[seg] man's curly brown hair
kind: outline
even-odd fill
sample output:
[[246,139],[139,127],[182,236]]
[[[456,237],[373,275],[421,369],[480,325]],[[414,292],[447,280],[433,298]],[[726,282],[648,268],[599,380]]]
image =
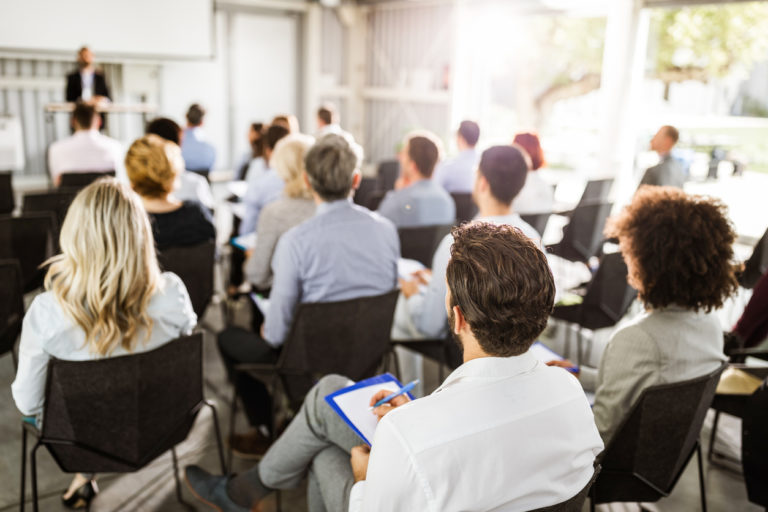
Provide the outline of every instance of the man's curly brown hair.
[[451,257],[446,272],[447,283],[451,293],[451,306],[458,306],[483,351],[492,356],[505,357],[513,356],[525,353],[547,325],[548,318],[553,308],[555,290],[554,281],[545,254],[517,228],[507,225],[495,225],[487,223],[472,223],[457,227],[452,230],[454,241],[451,250]]
[[727,207],[718,200],[702,196],[689,195],[678,189],[670,187],[644,186],[639,189],[631,203],[617,216],[609,220],[604,233],[609,237],[617,237],[625,259],[631,260],[629,282],[638,291],[640,300],[650,309],[658,309],[673,305],[696,311],[703,310],[708,312],[723,305],[724,300],[738,289],[736,269],[732,262],[735,233],[727,216]]

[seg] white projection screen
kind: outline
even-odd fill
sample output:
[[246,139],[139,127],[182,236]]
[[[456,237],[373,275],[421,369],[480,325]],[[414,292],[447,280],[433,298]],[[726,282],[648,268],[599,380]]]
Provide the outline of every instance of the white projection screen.
[[176,59],[195,59],[210,58],[213,54],[213,0],[0,0],[0,50],[14,52],[65,53],[74,56],[75,50],[87,44],[99,58],[110,57]]

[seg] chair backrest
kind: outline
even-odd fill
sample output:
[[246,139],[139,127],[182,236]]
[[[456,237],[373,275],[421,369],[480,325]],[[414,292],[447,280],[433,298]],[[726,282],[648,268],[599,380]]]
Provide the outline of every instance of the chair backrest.
[[53,213],[49,212],[25,214],[17,218],[6,215],[0,216],[0,258],[17,259],[21,266],[24,291],[28,292],[42,285],[45,270],[38,267],[54,254],[56,243],[55,234],[57,226]]
[[628,270],[621,253],[617,252],[603,255],[599,266],[588,286],[583,303],[584,315],[583,326],[590,329],[596,329],[610,326],[615,324],[624,316],[637,295],[637,291],[630,286],[627,280]]
[[768,228],[754,248],[753,252],[749,259],[745,262],[745,267],[743,272],[739,277],[739,282],[742,287],[750,289],[753,288],[762,275],[768,271]]
[[599,202],[606,202],[608,199],[615,179],[610,178],[608,179],[592,180],[588,181],[583,192],[578,204],[580,205],[585,204]]
[[14,210],[15,206],[14,190],[12,184],[12,171],[4,171],[0,173],[0,214],[9,214]]
[[612,203],[600,202],[578,205],[573,211],[569,222],[563,230],[563,238],[559,245],[563,246],[567,258],[573,260],[587,261],[598,252],[602,242],[604,226],[612,208]]
[[115,175],[115,170],[104,170],[106,171],[94,172],[66,172],[61,174],[59,188],[70,188],[75,190],[79,190],[87,186],[98,179],[109,176],[114,177]]
[[442,239],[450,232],[452,225],[434,225],[428,226],[405,228],[399,228],[398,232],[400,240],[401,254],[401,258],[413,259],[419,261],[427,267],[431,269],[433,256],[437,247]]
[[16,340],[20,334],[24,313],[23,290],[21,268],[18,261],[14,259],[2,259],[0,263],[0,305],[0,356],[12,350]]
[[593,475],[589,482],[584,486],[580,492],[571,498],[563,502],[550,506],[537,509],[529,512],[581,512],[584,504],[591,488],[601,470],[601,465],[596,465]]
[[768,472],[768,433],[768,379],[747,399],[742,420],[742,460],[744,477],[749,501],[768,508],[768,486],[765,485]]
[[539,235],[543,236],[548,220],[552,213],[546,212],[548,213],[529,214],[521,215],[522,220],[534,228]]
[[371,210],[376,210],[383,196],[378,187],[379,183],[377,178],[371,178],[367,177],[362,179],[354,195],[354,202]]
[[43,422],[41,439],[64,472],[122,472],[135,471],[186,438],[198,409],[202,404],[202,333],[180,338],[149,352],[90,361],[67,361],[52,359],[48,368]]
[[450,193],[455,203],[456,209],[456,222],[459,224],[472,220],[478,212],[478,208],[473,199],[471,193]]
[[[279,372],[284,376],[321,375],[337,373],[355,380],[373,376],[384,355],[391,349],[390,336],[395,306],[399,291],[394,290],[382,295],[335,302],[301,304],[297,309],[290,331],[282,350],[278,363]],[[289,390],[289,394],[295,398],[309,389]]]
[[378,189],[385,191],[393,190],[396,181],[400,173],[400,162],[396,159],[394,160],[384,160],[379,163],[377,174],[378,184]]
[[704,418],[712,402],[719,378],[727,363],[723,363],[715,370],[705,375],[685,381],[654,386],[645,389],[632,407],[607,445],[600,461],[602,472],[592,488],[592,496],[596,503],[619,501],[654,501],[669,494],[696,448]]
[[53,212],[56,218],[57,224],[59,228],[62,226],[65,216],[70,205],[77,194],[77,190],[62,189],[44,192],[24,193],[22,204],[22,213]]
[[199,319],[202,317],[213,295],[214,287],[214,269],[216,246],[214,240],[194,246],[182,247],[170,247],[165,249],[158,255],[158,259],[163,269],[174,273],[180,277],[187,289],[195,312]]

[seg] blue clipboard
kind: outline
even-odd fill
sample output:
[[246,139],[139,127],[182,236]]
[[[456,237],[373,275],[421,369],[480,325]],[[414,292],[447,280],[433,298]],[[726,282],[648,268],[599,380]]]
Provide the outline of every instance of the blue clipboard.
[[[346,415],[335,401],[335,398],[355,390],[372,386],[379,384],[394,382],[399,387],[403,386],[396,377],[389,373],[385,373],[377,376],[362,380],[350,386],[338,390],[326,396],[325,400],[328,404],[355,433],[367,444],[371,446],[371,440],[367,439],[354,423]],[[416,399],[410,392],[406,394],[412,400]]]

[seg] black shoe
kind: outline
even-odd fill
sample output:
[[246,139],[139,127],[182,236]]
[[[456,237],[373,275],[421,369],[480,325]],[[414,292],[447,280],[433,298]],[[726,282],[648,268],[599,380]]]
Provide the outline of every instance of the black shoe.
[[75,491],[70,497],[66,499],[62,496],[62,502],[68,509],[87,509],[90,507],[90,503],[99,491],[98,487],[95,480],[90,480]]

